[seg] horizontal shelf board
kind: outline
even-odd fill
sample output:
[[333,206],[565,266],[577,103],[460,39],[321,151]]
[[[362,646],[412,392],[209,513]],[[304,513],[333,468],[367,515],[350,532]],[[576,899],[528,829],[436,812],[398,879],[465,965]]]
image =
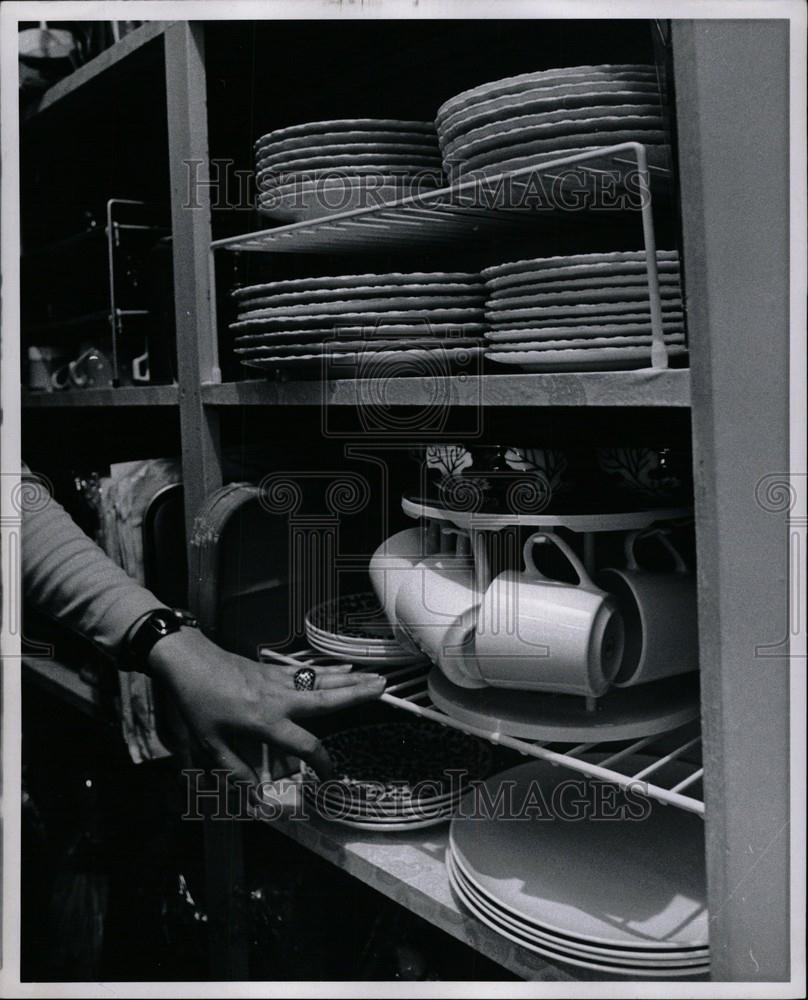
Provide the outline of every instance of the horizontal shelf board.
[[126,35],[119,41],[102,52],[48,89],[35,109],[26,114],[24,121],[31,121],[112,68],[164,33],[170,22],[154,21],[143,25]]
[[424,406],[446,400],[446,405],[518,407],[542,406],[641,407],[690,407],[690,379],[688,370],[661,370],[647,369],[642,371],[496,375],[433,378],[347,379],[327,382],[254,380],[201,386],[203,403],[213,406],[337,405],[342,406]]
[[285,781],[279,801],[285,804],[284,816],[266,821],[274,828],[440,929],[468,945],[521,978],[532,981],[575,981],[586,976],[575,975],[510,942],[461,909],[452,895],[444,860],[448,839],[448,824],[411,832],[387,833],[365,832],[340,826],[313,816],[306,820],[292,818],[297,788]]
[[81,677],[77,671],[53,659],[42,657],[27,656],[22,659],[23,669],[23,678],[28,678],[38,686],[88,715],[98,717],[102,715],[102,711],[98,691]]
[[22,391],[22,408],[68,408],[152,406],[177,406],[179,401],[179,391],[176,385],[160,385],[158,386],[139,386],[112,388],[82,389],[48,392]]

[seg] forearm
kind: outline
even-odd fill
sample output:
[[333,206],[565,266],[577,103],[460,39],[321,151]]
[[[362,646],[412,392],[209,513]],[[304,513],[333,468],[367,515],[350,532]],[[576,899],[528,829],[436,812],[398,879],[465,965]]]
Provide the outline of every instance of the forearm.
[[150,592],[136,583],[82,532],[59,504],[50,498],[46,503],[33,504],[23,512],[23,549],[22,572],[25,597],[39,611],[62,622],[89,639],[113,658],[119,658],[121,644],[132,625],[147,612],[161,606],[161,602]]

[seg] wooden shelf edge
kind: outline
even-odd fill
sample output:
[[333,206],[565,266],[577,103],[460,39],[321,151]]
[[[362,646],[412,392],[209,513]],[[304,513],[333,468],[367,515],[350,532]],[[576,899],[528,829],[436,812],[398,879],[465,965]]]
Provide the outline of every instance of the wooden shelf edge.
[[35,120],[38,116],[104,73],[150,42],[162,35],[171,22],[159,21],[150,21],[126,35],[119,41],[105,50],[45,91],[38,105],[24,116],[23,123]]
[[23,676],[29,678],[40,687],[88,715],[98,718],[103,714],[97,690],[80,676],[78,672],[53,659],[44,657],[25,656],[21,659],[24,670]]
[[179,391],[176,385],[161,385],[159,386],[141,386],[76,390],[72,391],[46,392],[22,391],[22,405],[23,409],[110,407],[152,406],[169,407],[179,405]]
[[368,833],[335,825],[316,818],[291,818],[296,793],[290,783],[285,783],[284,793],[278,799],[285,804],[284,816],[262,820],[286,836],[312,851],[410,911],[523,979],[533,981],[577,981],[578,977],[502,937],[459,907],[451,891],[444,860],[448,839],[448,825],[401,833]]
[[458,376],[435,378],[413,378],[319,381],[289,381],[255,380],[202,385],[202,401],[207,406],[300,406],[321,405],[386,407],[430,405],[524,407],[690,407],[690,374],[688,369],[646,370],[642,371]]

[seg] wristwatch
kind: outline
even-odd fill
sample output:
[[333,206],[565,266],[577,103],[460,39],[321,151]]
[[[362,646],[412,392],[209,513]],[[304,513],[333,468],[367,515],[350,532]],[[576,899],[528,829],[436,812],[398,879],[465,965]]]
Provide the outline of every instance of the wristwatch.
[[126,659],[130,668],[148,674],[148,658],[154,645],[165,636],[176,633],[183,627],[198,628],[198,621],[187,611],[180,609],[159,608],[150,612],[136,622],[126,639]]

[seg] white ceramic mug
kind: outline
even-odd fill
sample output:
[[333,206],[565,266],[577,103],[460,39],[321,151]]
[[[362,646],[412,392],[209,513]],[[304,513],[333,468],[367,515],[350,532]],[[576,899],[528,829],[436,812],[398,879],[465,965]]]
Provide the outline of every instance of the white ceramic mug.
[[[697,612],[696,583],[680,554],[662,532],[654,531],[649,533],[633,532],[626,537],[626,569],[605,569],[598,576],[598,582],[615,597],[624,619],[626,634],[623,660],[614,681],[615,686],[626,687],[657,680],[698,669]],[[640,536],[659,540],[674,558],[674,572],[659,572],[642,569],[637,563],[635,551],[637,541]]]
[[446,527],[440,531],[443,543],[456,537],[454,551],[445,551],[422,560],[402,583],[396,598],[395,615],[398,625],[407,635],[412,643],[440,668],[452,683],[468,688],[485,687],[474,659],[474,635],[480,596],[475,580],[474,560],[471,555],[469,538],[466,533]]
[[368,573],[375,593],[380,604],[398,639],[410,650],[414,648],[406,635],[398,628],[395,612],[396,597],[403,582],[415,569],[419,562],[436,549],[438,545],[437,526],[426,530],[420,526],[406,529],[385,540],[376,550],[370,560]]
[[[597,696],[605,693],[620,665],[623,647],[623,623],[615,599],[596,586],[571,548],[556,534],[536,531],[526,542],[523,549],[525,568],[522,572],[508,570],[498,575],[487,589],[481,604],[475,642],[476,661],[484,679],[494,687]],[[548,578],[535,565],[532,552],[537,543],[554,545],[562,551],[579,577],[576,585]]]

